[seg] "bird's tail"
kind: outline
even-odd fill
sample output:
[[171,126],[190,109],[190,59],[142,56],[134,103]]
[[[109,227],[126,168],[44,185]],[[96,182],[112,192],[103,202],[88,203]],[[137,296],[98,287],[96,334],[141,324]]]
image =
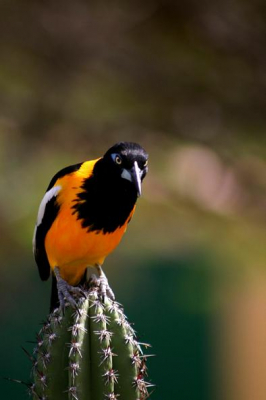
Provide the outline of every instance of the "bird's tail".
[[52,313],[55,308],[59,307],[60,303],[59,302],[57,286],[57,281],[55,276],[53,274],[52,276],[52,288],[51,292],[50,307],[50,313]]

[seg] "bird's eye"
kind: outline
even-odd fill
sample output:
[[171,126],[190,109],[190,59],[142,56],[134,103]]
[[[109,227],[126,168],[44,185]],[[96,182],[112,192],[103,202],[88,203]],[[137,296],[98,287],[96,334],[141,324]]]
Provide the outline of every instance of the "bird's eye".
[[148,161],[147,159],[143,165],[143,167],[146,167],[148,165]]
[[115,163],[119,165],[123,164],[122,163],[122,160],[120,156],[116,155],[115,159]]

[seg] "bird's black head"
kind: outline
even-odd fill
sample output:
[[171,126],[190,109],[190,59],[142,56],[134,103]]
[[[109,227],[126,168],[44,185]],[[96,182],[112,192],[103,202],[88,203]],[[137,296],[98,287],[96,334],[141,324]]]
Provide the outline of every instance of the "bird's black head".
[[148,169],[148,155],[145,151],[139,144],[130,142],[120,142],[111,147],[105,154],[103,158],[108,164],[111,169],[123,179],[130,181],[135,187],[137,191],[139,197],[141,193],[141,185],[142,181],[147,173]]

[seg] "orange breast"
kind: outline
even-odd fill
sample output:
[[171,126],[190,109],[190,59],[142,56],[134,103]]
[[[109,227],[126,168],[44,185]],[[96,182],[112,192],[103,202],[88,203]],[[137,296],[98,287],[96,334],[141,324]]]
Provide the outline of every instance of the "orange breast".
[[81,170],[73,176],[69,176],[58,180],[57,184],[63,186],[58,197],[58,201],[60,205],[60,209],[59,213],[46,236],[45,242],[45,246],[49,262],[52,269],[56,266],[60,268],[61,277],[66,280],[69,284],[74,285],[79,282],[88,266],[93,266],[97,264],[102,264],[107,255],[114,250],[119,243],[126,230],[127,224],[134,212],[135,206],[125,224],[112,233],[103,234],[102,231],[96,231],[88,232],[87,228],[82,228],[81,220],[77,220],[77,214],[72,214],[73,201],[79,191],[84,176],[88,176],[88,171],[92,170],[95,161],[84,163]]

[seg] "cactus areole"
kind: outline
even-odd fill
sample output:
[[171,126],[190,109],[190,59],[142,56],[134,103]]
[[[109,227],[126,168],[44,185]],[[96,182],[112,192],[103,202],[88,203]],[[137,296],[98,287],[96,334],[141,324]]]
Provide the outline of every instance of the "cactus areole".
[[[68,305],[63,316],[58,308],[53,311],[37,336],[37,345],[35,349],[32,374],[33,380],[30,390],[33,399],[46,400],[145,400],[150,396],[149,389],[152,385],[146,381],[147,373],[146,362],[148,355],[144,355],[140,344],[137,340],[135,332],[127,320],[122,308],[118,303],[107,298],[103,302],[100,298],[96,287],[92,287],[86,292],[87,298],[79,298],[77,310]],[[145,348],[149,345],[142,344]]]

